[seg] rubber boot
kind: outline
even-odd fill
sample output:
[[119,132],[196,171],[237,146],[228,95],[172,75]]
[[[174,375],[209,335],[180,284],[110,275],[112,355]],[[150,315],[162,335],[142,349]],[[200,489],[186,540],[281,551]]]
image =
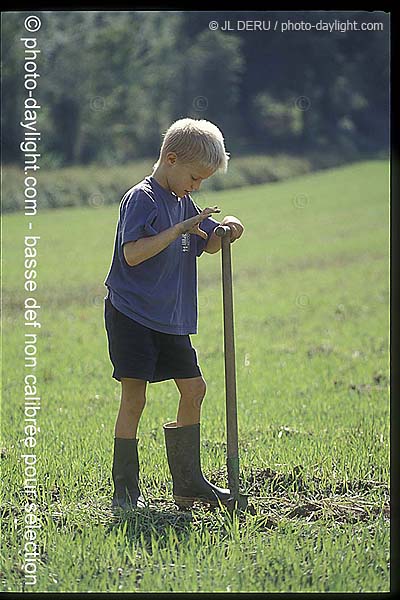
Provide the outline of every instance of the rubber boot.
[[173,496],[176,504],[181,508],[190,508],[196,500],[216,506],[220,502],[227,505],[231,499],[230,490],[218,488],[207,480],[203,475],[201,468],[200,453],[200,423],[181,427],[177,427],[175,421],[163,425],[168,462],[173,481]]
[[131,439],[114,437],[114,456],[113,461],[112,474],[114,485],[114,493],[111,506],[112,509],[118,508],[125,509],[140,507],[145,505],[143,497],[141,495],[138,482],[139,480],[139,465],[137,447],[138,439]]

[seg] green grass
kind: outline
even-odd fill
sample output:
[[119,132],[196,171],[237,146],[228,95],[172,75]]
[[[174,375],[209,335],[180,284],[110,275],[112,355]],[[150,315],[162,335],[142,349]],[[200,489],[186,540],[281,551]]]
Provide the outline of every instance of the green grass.
[[[120,384],[112,379],[103,319],[104,282],[112,257],[118,205],[39,211],[30,234],[41,236],[38,246],[38,298],[41,327],[38,338],[38,394],[42,397],[37,448],[39,539],[36,586],[24,588],[23,557],[24,492],[23,485],[23,363],[24,320],[23,251],[26,220],[20,213],[3,217],[3,353],[2,468],[4,485],[2,503],[2,590],[7,591],[307,591],[360,592],[389,590],[389,295],[389,167],[387,161],[370,161],[276,183],[227,191],[198,193],[196,200],[202,207],[218,204],[224,214],[240,217],[246,228],[243,238],[232,245],[239,428],[242,490],[250,495],[256,513],[232,518],[224,511],[198,507],[191,513],[179,513],[172,502],[172,486],[165,454],[162,424],[175,418],[179,393],[173,381],[148,385],[147,405],[138,429],[143,490],[151,507],[125,518],[114,517],[109,509],[112,492],[111,469],[114,426],[119,404]],[[199,261],[199,334],[192,337],[208,387],[202,414],[202,468],[212,482],[226,485],[223,342],[220,255],[203,255]]]

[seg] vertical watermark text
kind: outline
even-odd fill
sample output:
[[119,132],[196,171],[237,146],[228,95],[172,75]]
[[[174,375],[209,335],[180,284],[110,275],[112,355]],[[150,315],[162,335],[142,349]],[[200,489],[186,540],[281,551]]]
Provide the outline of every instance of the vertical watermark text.
[[38,150],[41,139],[41,135],[38,125],[38,116],[41,108],[38,98],[40,76],[38,65],[40,54],[36,33],[41,29],[41,21],[37,16],[31,15],[24,20],[24,37],[19,38],[24,50],[23,83],[25,91],[20,124],[23,138],[19,146],[23,156],[23,166],[24,178],[23,185],[24,203],[23,208],[26,219],[26,229],[24,237],[24,340],[24,413],[23,436],[24,449],[21,455],[23,468],[23,481],[25,505],[22,556],[25,586],[34,586],[37,581],[37,566],[40,553],[38,540],[41,523],[37,504],[38,488],[37,468],[38,458],[36,453],[37,437],[40,432],[38,417],[41,406],[36,371],[38,364],[38,333],[42,327],[38,318],[40,306],[37,299],[38,245],[41,237],[36,230],[35,218],[38,214],[38,189],[37,172],[40,168],[39,159],[41,155]]

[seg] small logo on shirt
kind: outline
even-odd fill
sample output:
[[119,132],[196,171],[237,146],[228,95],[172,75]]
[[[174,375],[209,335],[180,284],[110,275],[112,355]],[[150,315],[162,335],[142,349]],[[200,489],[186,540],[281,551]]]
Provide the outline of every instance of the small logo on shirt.
[[190,233],[186,233],[182,234],[182,252],[189,252],[190,248]]

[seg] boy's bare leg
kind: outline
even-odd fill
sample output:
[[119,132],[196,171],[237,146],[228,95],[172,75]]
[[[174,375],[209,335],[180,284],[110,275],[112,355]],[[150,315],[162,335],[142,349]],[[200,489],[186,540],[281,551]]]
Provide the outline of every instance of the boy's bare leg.
[[177,427],[200,423],[201,404],[206,393],[206,383],[202,376],[198,377],[185,379],[176,379],[174,380],[181,394],[177,416]]
[[115,437],[132,439],[136,438],[138,425],[142,413],[146,402],[146,391],[147,381],[139,379],[127,378],[121,378],[121,402],[115,426]]

